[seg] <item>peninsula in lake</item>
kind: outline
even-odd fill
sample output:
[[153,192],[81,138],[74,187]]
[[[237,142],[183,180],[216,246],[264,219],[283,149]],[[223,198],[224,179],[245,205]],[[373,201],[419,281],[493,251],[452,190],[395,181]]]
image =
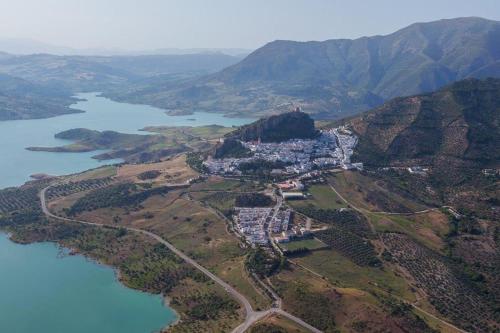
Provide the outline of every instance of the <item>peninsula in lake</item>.
[[[106,45],[135,45],[136,50],[106,49],[75,49],[22,39],[0,40],[9,52],[0,54],[0,317],[0,332],[207,333],[407,333],[497,333],[500,329],[500,23],[492,19],[464,17],[410,24],[417,15],[441,17],[452,11],[469,15],[483,11],[500,13],[498,5],[479,0],[471,4],[436,0],[422,12],[422,3],[389,1],[363,4],[364,16],[350,1],[340,5],[330,1],[302,2],[232,2],[223,6],[199,1],[158,1],[148,7],[112,0],[105,3],[53,3],[50,7],[30,4],[36,15],[5,15],[25,4],[0,5],[0,22],[21,36],[31,23],[42,37],[55,30],[54,40],[71,37],[72,42],[90,46],[105,40]],[[138,48],[174,41],[182,46],[198,39],[204,45],[238,41],[255,49],[188,49],[181,51],[163,47],[145,52]],[[271,39],[287,35],[301,41]],[[407,26],[394,30],[394,20]]]

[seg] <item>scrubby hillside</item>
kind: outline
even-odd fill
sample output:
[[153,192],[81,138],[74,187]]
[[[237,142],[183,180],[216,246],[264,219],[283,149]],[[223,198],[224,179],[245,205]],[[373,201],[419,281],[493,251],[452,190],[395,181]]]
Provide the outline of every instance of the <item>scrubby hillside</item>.
[[28,82],[24,80],[0,73],[0,120],[46,118],[64,114],[81,112],[67,107],[74,101],[65,90],[52,88]]
[[456,166],[461,172],[465,169],[480,169],[498,166],[500,159],[500,132],[499,128],[500,114],[500,79],[469,79],[451,85],[433,93],[395,99],[372,111],[351,121],[353,128],[361,137],[357,151],[358,158],[372,165],[424,165],[449,168]]
[[[354,157],[371,167],[400,167],[421,166],[429,168],[428,177],[423,180],[415,177],[393,175],[387,179],[396,182],[417,196],[432,197],[434,204],[452,204],[462,208],[466,211],[473,211],[490,217],[498,215],[498,177],[493,174],[500,168],[500,79],[468,79],[453,84],[433,93],[395,99],[361,116],[348,120],[352,128],[360,137]],[[485,175],[486,169],[491,169],[490,175]]]

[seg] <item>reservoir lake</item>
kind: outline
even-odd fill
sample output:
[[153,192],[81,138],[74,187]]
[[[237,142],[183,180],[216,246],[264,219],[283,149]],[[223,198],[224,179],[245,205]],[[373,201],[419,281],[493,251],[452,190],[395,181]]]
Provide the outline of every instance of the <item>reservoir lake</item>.
[[[127,288],[118,281],[112,268],[101,265],[78,255],[73,256],[61,255],[61,249],[54,243],[40,243],[22,245],[11,242],[6,234],[0,233],[0,332],[20,333],[37,332],[66,333],[143,333],[156,332],[177,319],[176,313],[163,304],[162,296],[149,294]],[[118,161],[100,161],[90,158],[100,152],[72,153],[35,152],[24,149],[31,146],[60,146],[70,142],[54,138],[55,134],[73,128],[86,128],[94,130],[110,130],[126,133],[145,133],[138,130],[147,126],[198,126],[215,124],[226,126],[237,126],[249,123],[253,119],[229,118],[219,114],[200,112],[184,116],[169,116],[163,110],[149,106],[115,102],[96,93],[77,94],[78,102],[71,107],[86,112],[60,116],[47,119],[0,121],[0,189],[20,185],[30,179],[30,175],[40,173],[55,175],[71,174]]]
[[45,119],[0,121],[0,188],[20,185],[30,179],[30,175],[40,173],[55,175],[69,174],[86,170],[118,161],[100,161],[90,158],[100,152],[72,153],[37,152],[25,150],[31,146],[57,146],[68,144],[68,141],[54,138],[55,134],[73,128],[86,128],[99,131],[110,130],[125,133],[133,133],[146,134],[138,130],[147,126],[198,126],[215,124],[226,126],[241,125],[251,122],[252,119],[225,117],[221,114],[202,112],[196,112],[192,115],[178,116],[169,116],[161,109],[145,105],[139,105],[116,102],[106,98],[100,97],[98,93],[82,93],[75,96],[82,100],[73,105],[72,108],[85,111],[84,113],[72,114]]
[[19,333],[39,332],[56,333],[143,333],[156,332],[177,319],[176,314],[163,304],[162,296],[148,294],[127,288],[118,281],[112,268],[98,264],[79,255],[70,256],[61,254],[61,249],[54,243],[37,243],[26,245],[16,244],[9,240],[6,234],[0,233],[0,332]]

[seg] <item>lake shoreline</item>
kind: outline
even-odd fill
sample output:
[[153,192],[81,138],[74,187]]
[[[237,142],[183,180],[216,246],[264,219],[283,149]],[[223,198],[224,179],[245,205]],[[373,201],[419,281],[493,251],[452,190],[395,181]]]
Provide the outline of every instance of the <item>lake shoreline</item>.
[[[71,256],[111,270],[113,275],[113,283],[135,294],[139,290],[143,295],[160,297],[156,301],[161,303],[161,308],[156,307],[151,300],[143,299],[138,303],[127,305],[125,301],[118,309],[134,308],[144,303],[153,309],[145,315],[141,315],[142,308],[136,313],[142,318],[123,330],[106,330],[102,333],[113,331],[128,333],[133,326],[141,325],[148,317],[167,318],[161,325],[163,331],[175,325],[203,325],[204,321],[189,314],[190,301],[181,301],[186,297],[196,297],[189,293],[200,292],[210,295],[218,292],[218,288],[193,273],[191,267],[177,257],[157,248],[157,243],[132,233],[120,237],[112,230],[91,228],[34,217],[33,219],[2,225],[0,232],[8,235],[8,242],[25,245],[40,245],[45,252],[43,244],[51,244],[60,249],[64,249],[64,256]],[[143,129],[154,127],[185,128],[197,128],[215,126],[207,132],[219,136],[219,131],[250,122],[249,118],[230,118],[217,114],[198,112],[188,116],[168,116],[162,110],[142,105],[132,105],[115,102],[89,93],[77,95],[82,97],[74,107],[80,109],[81,113],[62,116],[48,120],[35,120],[0,122],[0,151],[4,157],[0,162],[0,171],[4,172],[0,188],[19,187],[28,182],[42,181],[48,175],[73,175],[114,163],[124,163],[123,158],[117,159],[111,149],[99,149],[87,152],[57,152],[58,147],[76,142],[55,135],[74,128],[87,128],[92,131],[111,131],[133,135],[141,134],[141,138],[145,138]],[[80,298],[84,312],[97,311],[92,306],[86,308],[83,300],[96,295],[87,294]],[[25,148],[34,146],[49,147],[50,152],[30,151]],[[133,319],[133,315],[123,313],[124,322],[112,323],[119,326]],[[183,135],[188,139],[192,136],[183,129],[170,136]],[[11,283],[12,288],[23,288],[21,283],[14,278]],[[37,296],[36,290],[32,294],[34,301],[43,301],[46,297]],[[27,315],[35,324],[39,319],[35,313]],[[92,158],[97,156],[108,158],[107,162],[99,162]],[[104,298],[97,308],[114,301]],[[46,325],[58,325],[48,315]],[[26,278],[37,278],[36,273],[27,273]],[[84,287],[88,281],[80,281],[77,288]],[[4,259],[10,260],[16,257],[13,252]],[[20,313],[6,307],[5,313]],[[50,295],[60,297],[55,288]],[[28,286],[36,286],[38,282],[28,282]],[[49,289],[52,281],[48,281],[44,287]],[[103,297],[109,291],[103,289],[103,294],[96,297]],[[98,320],[104,312],[91,318]],[[160,137],[154,131],[151,136]],[[162,266],[157,269],[158,259]],[[149,326],[154,325],[154,320],[149,322]],[[29,333],[34,330],[22,330]],[[51,306],[58,306],[56,301]],[[62,313],[69,308],[62,308]],[[150,258],[156,258],[153,263]]]
[[[28,180],[31,174],[43,173],[54,175],[60,175],[80,172],[110,163],[108,159],[114,157],[108,154],[103,155],[98,151],[92,151],[87,147],[83,148],[73,147],[63,154],[59,153],[61,149],[57,147],[76,143],[73,141],[55,137],[56,134],[75,128],[85,128],[95,131],[112,131],[125,134],[146,134],[139,129],[154,126],[162,126],[179,127],[186,126],[193,127],[206,126],[215,124],[227,127],[238,126],[254,120],[249,118],[230,118],[219,113],[195,112],[191,115],[182,115],[170,116],[162,109],[142,104],[121,103],[104,97],[100,97],[98,93],[81,93],[74,95],[76,102],[70,106],[76,113],[67,114],[51,118],[24,120],[16,120],[0,121],[0,153],[2,157],[0,161],[0,171],[3,176],[0,180],[0,188],[19,186]],[[27,151],[26,147],[49,147],[46,149],[30,148],[37,151]]]
[[162,306],[167,313],[173,314],[173,318],[161,328],[161,332],[162,332],[180,322],[181,317],[177,310],[170,305],[170,300],[169,296],[162,293],[154,293],[136,288],[128,284],[126,280],[123,278],[123,274],[120,269],[111,264],[105,262],[75,247],[67,247],[62,241],[52,240],[35,240],[27,241],[16,237],[16,231],[12,231],[0,227],[0,237],[4,236],[10,242],[16,245],[27,246],[38,244],[41,245],[46,244],[50,244],[57,248],[58,253],[55,259],[62,259],[65,257],[80,257],[85,260],[85,261],[102,268],[108,269],[113,271],[114,281],[118,283],[129,290],[153,297],[160,297],[161,299]]

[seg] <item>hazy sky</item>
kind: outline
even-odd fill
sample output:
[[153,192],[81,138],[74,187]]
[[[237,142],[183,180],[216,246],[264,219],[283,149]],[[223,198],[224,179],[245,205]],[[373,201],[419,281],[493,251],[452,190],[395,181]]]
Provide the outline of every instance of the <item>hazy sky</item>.
[[119,48],[131,50],[165,48],[225,47],[256,48],[267,42],[277,39],[310,40],[323,40],[333,38],[353,38],[365,35],[387,34],[411,23],[463,16],[477,16],[500,20],[500,0],[332,0],[0,0],[0,37],[29,38],[53,44],[81,48]]

